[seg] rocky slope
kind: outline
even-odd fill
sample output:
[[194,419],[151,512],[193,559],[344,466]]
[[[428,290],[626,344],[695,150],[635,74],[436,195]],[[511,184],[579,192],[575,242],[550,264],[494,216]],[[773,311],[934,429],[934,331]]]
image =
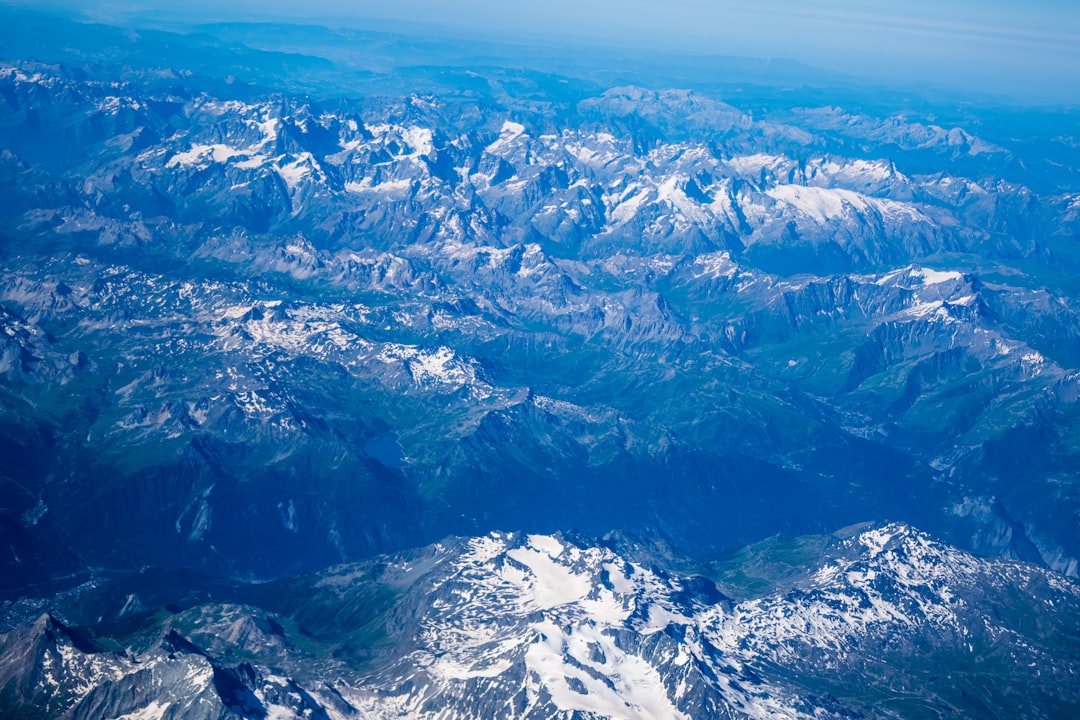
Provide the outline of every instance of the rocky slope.
[[986,717],[1064,718],[1080,706],[1076,682],[1080,591],[1074,583],[1043,569],[1008,561],[983,560],[947,546],[903,524],[852,528],[831,536],[768,540],[703,571],[718,579],[727,596],[708,578],[670,569],[691,563],[625,536],[598,543],[579,537],[496,533],[260,586],[209,586],[163,574],[99,580],[49,602],[25,600],[6,609],[7,632],[0,637],[0,678],[5,712],[45,717],[193,718],[258,717],[386,718],[401,717],[717,718]]
[[798,92],[781,108],[737,107],[708,92],[615,85],[491,66],[412,68],[387,92],[343,98],[295,90],[319,63],[287,71],[273,52],[231,49],[248,76],[206,64],[218,47],[202,36],[169,35],[170,55],[146,59],[163,36],[63,25],[56,44],[28,47],[13,36],[0,75],[0,249],[0,401],[1,565],[8,594],[89,568],[172,564],[265,578],[490,529],[648,530],[695,556],[718,552],[779,532],[816,532],[871,518],[900,518],[930,529],[964,547],[1077,573],[1078,314],[1075,283],[1078,187],[1067,170],[1046,164],[1067,152],[937,122],[931,116],[801,105]]

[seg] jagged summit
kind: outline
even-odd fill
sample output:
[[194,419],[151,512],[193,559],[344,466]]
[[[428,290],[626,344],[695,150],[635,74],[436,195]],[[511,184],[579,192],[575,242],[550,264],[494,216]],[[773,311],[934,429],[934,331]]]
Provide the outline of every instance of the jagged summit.
[[[578,535],[506,533],[446,541],[424,549],[258,587],[237,586],[225,593],[245,602],[214,602],[141,615],[141,626],[127,623],[128,642],[144,633],[158,638],[132,654],[106,651],[100,644],[70,642],[71,633],[48,615],[7,633],[0,648],[0,679],[12,679],[16,691],[5,702],[45,703],[63,716],[244,717],[382,717],[795,718],[888,717],[895,706],[934,707],[963,716],[976,716],[987,706],[1050,718],[1080,704],[1073,682],[1078,637],[1069,617],[1080,604],[1078,585],[1030,565],[975,558],[902,523],[863,525],[834,535],[772,540],[718,566],[721,585],[786,565],[798,568],[746,600],[734,601],[705,576],[673,573],[639,545],[639,557],[621,555]],[[68,612],[106,615],[126,610],[100,603],[104,587],[65,601]],[[1011,679],[1007,686],[992,682],[1003,674]]]

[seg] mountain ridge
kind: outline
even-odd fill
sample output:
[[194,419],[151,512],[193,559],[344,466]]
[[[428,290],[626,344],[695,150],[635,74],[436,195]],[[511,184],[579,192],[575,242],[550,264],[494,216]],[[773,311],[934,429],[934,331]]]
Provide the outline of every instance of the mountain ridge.
[[[908,718],[947,710],[965,716],[1013,712],[1022,704],[1033,717],[1049,717],[1080,702],[1070,681],[1080,637],[1060,609],[1080,603],[1078,586],[1048,571],[1011,561],[977,559],[902,524],[865,524],[827,536],[771,541],[723,567],[724,578],[781,567],[780,557],[795,558],[784,544],[801,544],[800,570],[750,599],[734,601],[703,576],[674,574],[653,562],[671,563],[638,544],[637,557],[620,555],[582,536],[496,533],[480,538],[449,539],[432,547],[265,585],[224,587],[201,601],[191,584],[172,586],[189,598],[183,605],[155,611],[153,584],[143,598],[101,582],[59,600],[69,614],[91,616],[92,628],[78,630],[49,613],[15,623],[9,604],[0,649],[0,676],[9,710],[32,699],[52,717],[151,714],[156,717],[298,717],[306,713],[328,718],[509,715],[525,717],[890,717],[906,702]],[[981,683],[994,676],[1001,665],[1013,678],[1006,688]],[[951,667],[948,679],[930,677],[936,667]],[[121,639],[99,634],[122,628],[130,616]]]

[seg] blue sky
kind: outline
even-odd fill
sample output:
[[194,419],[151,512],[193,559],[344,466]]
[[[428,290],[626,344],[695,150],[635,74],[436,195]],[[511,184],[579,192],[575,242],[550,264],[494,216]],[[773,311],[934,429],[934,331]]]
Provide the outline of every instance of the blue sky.
[[186,0],[181,4],[156,0],[92,0],[77,4],[84,8],[97,4],[105,13],[147,5],[170,13],[183,9],[223,18],[316,20],[362,18],[416,21],[497,36],[559,35],[571,40],[741,56],[793,59],[813,66],[883,80],[961,88],[1031,99],[1080,103],[1080,3],[1075,0],[966,0],[859,2],[851,0],[666,0],[550,0],[526,3],[509,0],[281,0]]

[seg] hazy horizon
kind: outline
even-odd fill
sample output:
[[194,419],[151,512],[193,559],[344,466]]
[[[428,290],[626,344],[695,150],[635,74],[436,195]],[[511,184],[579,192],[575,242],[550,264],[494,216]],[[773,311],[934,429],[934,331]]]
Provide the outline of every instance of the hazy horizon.
[[[884,82],[934,86],[1035,102],[1080,104],[1080,6],[1055,0],[1038,0],[1020,8],[1006,1],[935,3],[925,1],[881,3],[873,10],[847,0],[826,0],[811,7],[789,0],[765,0],[750,7],[740,3],[679,0],[663,4],[650,0],[553,0],[543,5],[510,5],[492,0],[469,0],[451,7],[429,0],[400,0],[394,4],[340,0],[309,0],[303,4],[281,0],[237,0],[226,7],[208,0],[191,0],[182,6],[154,0],[79,3],[58,0],[52,5],[68,7],[85,16],[107,21],[157,17],[195,21],[283,21],[354,24],[386,21],[440,26],[450,32],[518,39],[561,37],[567,41],[715,55],[793,60],[812,67]],[[10,0],[6,4],[41,7],[41,3]]]

